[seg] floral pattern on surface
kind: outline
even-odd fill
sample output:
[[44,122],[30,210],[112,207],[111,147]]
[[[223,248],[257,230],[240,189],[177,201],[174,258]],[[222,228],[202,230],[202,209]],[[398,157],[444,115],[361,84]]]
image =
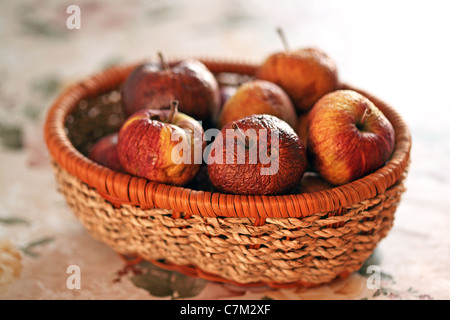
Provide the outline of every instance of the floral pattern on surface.
[[7,293],[10,285],[18,278],[21,272],[22,268],[21,257],[20,253],[9,240],[0,239],[0,298],[4,297]]

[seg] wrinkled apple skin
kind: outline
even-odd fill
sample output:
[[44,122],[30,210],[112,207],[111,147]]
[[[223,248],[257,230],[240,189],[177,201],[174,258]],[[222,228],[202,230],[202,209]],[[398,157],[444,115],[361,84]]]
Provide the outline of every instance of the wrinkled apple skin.
[[238,120],[254,114],[269,114],[277,117],[287,122],[291,127],[295,129],[297,125],[297,117],[295,108],[286,92],[277,85],[271,82],[263,80],[254,80],[242,84],[232,96],[227,101],[222,108],[219,116],[218,127],[221,128],[230,122]]
[[[183,113],[179,112],[174,115],[172,123],[167,123],[169,110],[158,110],[144,109],[136,112],[127,119],[120,129],[117,147],[120,162],[128,173],[140,177],[156,182],[180,186],[184,186],[192,180],[197,173],[201,165],[201,157],[205,144],[203,140],[203,129],[199,122]],[[190,161],[173,162],[172,151],[182,142],[189,154],[184,155]],[[172,140],[173,135],[184,138],[181,142]],[[200,162],[195,160],[200,156]]]
[[[266,115],[253,115],[227,124],[221,131],[221,139],[216,138],[212,144],[210,157],[222,158],[222,163],[208,159],[207,163],[210,180],[214,187],[219,191],[232,194],[253,195],[269,195],[282,194],[299,184],[307,166],[306,152],[303,144],[291,126],[284,121],[274,116]],[[237,153],[242,152],[243,144],[234,139],[230,140],[226,133],[234,123],[245,133],[249,129],[253,129],[257,132],[261,129],[267,129],[267,135],[258,135],[256,140],[248,143],[261,143],[267,146],[267,150],[271,150],[270,143],[270,137],[272,132],[278,135],[278,149],[274,152],[278,162],[278,168],[269,175],[261,175],[261,168],[267,168],[271,165],[261,163],[259,155],[256,163],[251,163],[249,153],[245,152],[245,163],[238,164]],[[232,151],[227,154],[227,147],[232,147]],[[258,152],[262,151],[258,147]]]
[[337,68],[336,63],[324,52],[316,48],[304,48],[293,51],[285,51],[272,54],[266,58],[256,72],[256,78],[270,81],[275,83],[285,90],[292,100],[294,105],[298,111],[303,112],[307,111],[313,106],[315,102],[325,94],[337,89],[339,84]]
[[119,160],[117,149],[118,133],[114,132],[103,137],[97,141],[89,151],[88,158],[101,165],[115,171],[119,172],[124,173],[125,171],[121,164]]
[[152,109],[163,109],[168,108],[171,100],[179,100],[179,111],[186,114],[197,120],[207,122],[211,122],[216,115],[220,106],[220,93],[218,83],[214,76],[204,64],[197,60],[192,59],[174,62],[170,63],[168,69],[164,69],[160,63],[154,62],[145,63],[137,67],[129,76],[124,83],[122,91],[123,98],[123,102],[125,113],[129,116],[137,111],[145,108]]
[[[308,121],[308,150],[313,167],[325,180],[334,185],[341,185],[352,181],[374,171],[384,165],[393,152],[395,140],[395,133],[392,125],[382,112],[368,99],[362,95],[352,90],[338,90],[322,97],[309,112]],[[370,108],[370,114],[366,119],[365,124],[361,123],[364,113]]]

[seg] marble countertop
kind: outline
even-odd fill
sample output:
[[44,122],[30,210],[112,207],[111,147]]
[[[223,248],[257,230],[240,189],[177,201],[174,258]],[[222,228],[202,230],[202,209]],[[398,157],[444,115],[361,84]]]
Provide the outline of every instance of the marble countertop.
[[[7,300],[20,299],[170,299],[174,298],[211,299],[450,299],[450,293],[450,128],[446,119],[450,114],[449,86],[450,62],[448,4],[444,1],[303,1],[212,1],[201,0],[179,1],[69,1],[6,1],[0,2],[0,202],[0,297]],[[397,109],[409,126],[412,136],[411,164],[404,194],[392,229],[387,237],[381,241],[372,258],[381,271],[381,288],[367,286],[368,273],[358,272],[346,279],[312,289],[294,289],[244,288],[197,279],[184,296],[176,296],[181,289],[170,283],[140,281],[136,275],[123,272],[124,262],[107,246],[92,239],[66,205],[56,185],[43,139],[43,123],[48,107],[62,89],[77,80],[112,65],[154,57],[160,49],[169,56],[197,56],[260,61],[267,55],[283,47],[274,29],[279,26],[283,28],[292,47],[319,46],[336,60],[342,80],[377,95]],[[69,265],[79,265],[83,272],[82,288],[74,290],[67,287]],[[81,10],[81,29],[69,29],[67,7],[75,2]]]

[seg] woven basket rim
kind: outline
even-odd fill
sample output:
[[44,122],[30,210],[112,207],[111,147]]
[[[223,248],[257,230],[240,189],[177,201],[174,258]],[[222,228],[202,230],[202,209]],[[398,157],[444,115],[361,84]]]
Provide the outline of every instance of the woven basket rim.
[[[237,195],[197,190],[153,182],[126,174],[116,172],[93,162],[76,149],[70,141],[65,130],[65,118],[73,111],[80,101],[116,89],[140,62],[113,67],[85,78],[62,91],[48,110],[44,126],[44,137],[51,159],[90,187],[94,188],[108,200],[117,206],[128,204],[138,206],[143,209],[158,208],[170,210],[188,215],[199,215],[207,217],[286,218],[293,217],[297,218],[306,217],[319,212],[329,212],[361,202],[382,193],[398,181],[409,164],[411,145],[411,135],[408,127],[398,112],[392,107],[368,92],[346,84],[341,85],[341,89],[351,89],[359,92],[374,102],[392,123],[395,131],[395,148],[390,160],[382,167],[374,172],[352,182],[326,190],[307,193],[268,196],[260,195]],[[198,58],[214,73],[226,72],[253,75],[258,67],[257,63]]]

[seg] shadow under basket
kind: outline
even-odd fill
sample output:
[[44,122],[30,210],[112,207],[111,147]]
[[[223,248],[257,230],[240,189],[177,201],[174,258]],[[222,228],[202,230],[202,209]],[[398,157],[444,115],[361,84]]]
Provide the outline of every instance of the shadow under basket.
[[[396,136],[395,150],[390,160],[380,169],[360,179],[344,185],[319,192],[270,196],[249,196],[225,194],[212,191],[171,186],[116,172],[95,163],[86,157],[88,148],[102,136],[118,130],[125,119],[121,105],[120,87],[128,75],[138,64],[112,68],[83,80],[62,92],[48,112],[44,132],[58,186],[68,205],[92,237],[106,244],[121,255],[147,260],[161,267],[219,282],[228,282],[243,286],[267,285],[272,287],[315,286],[344,277],[359,269],[392,227],[395,213],[405,188],[403,183],[407,173],[411,144],[410,132],[399,114],[390,106],[370,94],[347,85],[342,86],[360,92],[373,101],[392,123]],[[216,76],[227,74],[251,78],[258,66],[248,63],[201,59]]]

